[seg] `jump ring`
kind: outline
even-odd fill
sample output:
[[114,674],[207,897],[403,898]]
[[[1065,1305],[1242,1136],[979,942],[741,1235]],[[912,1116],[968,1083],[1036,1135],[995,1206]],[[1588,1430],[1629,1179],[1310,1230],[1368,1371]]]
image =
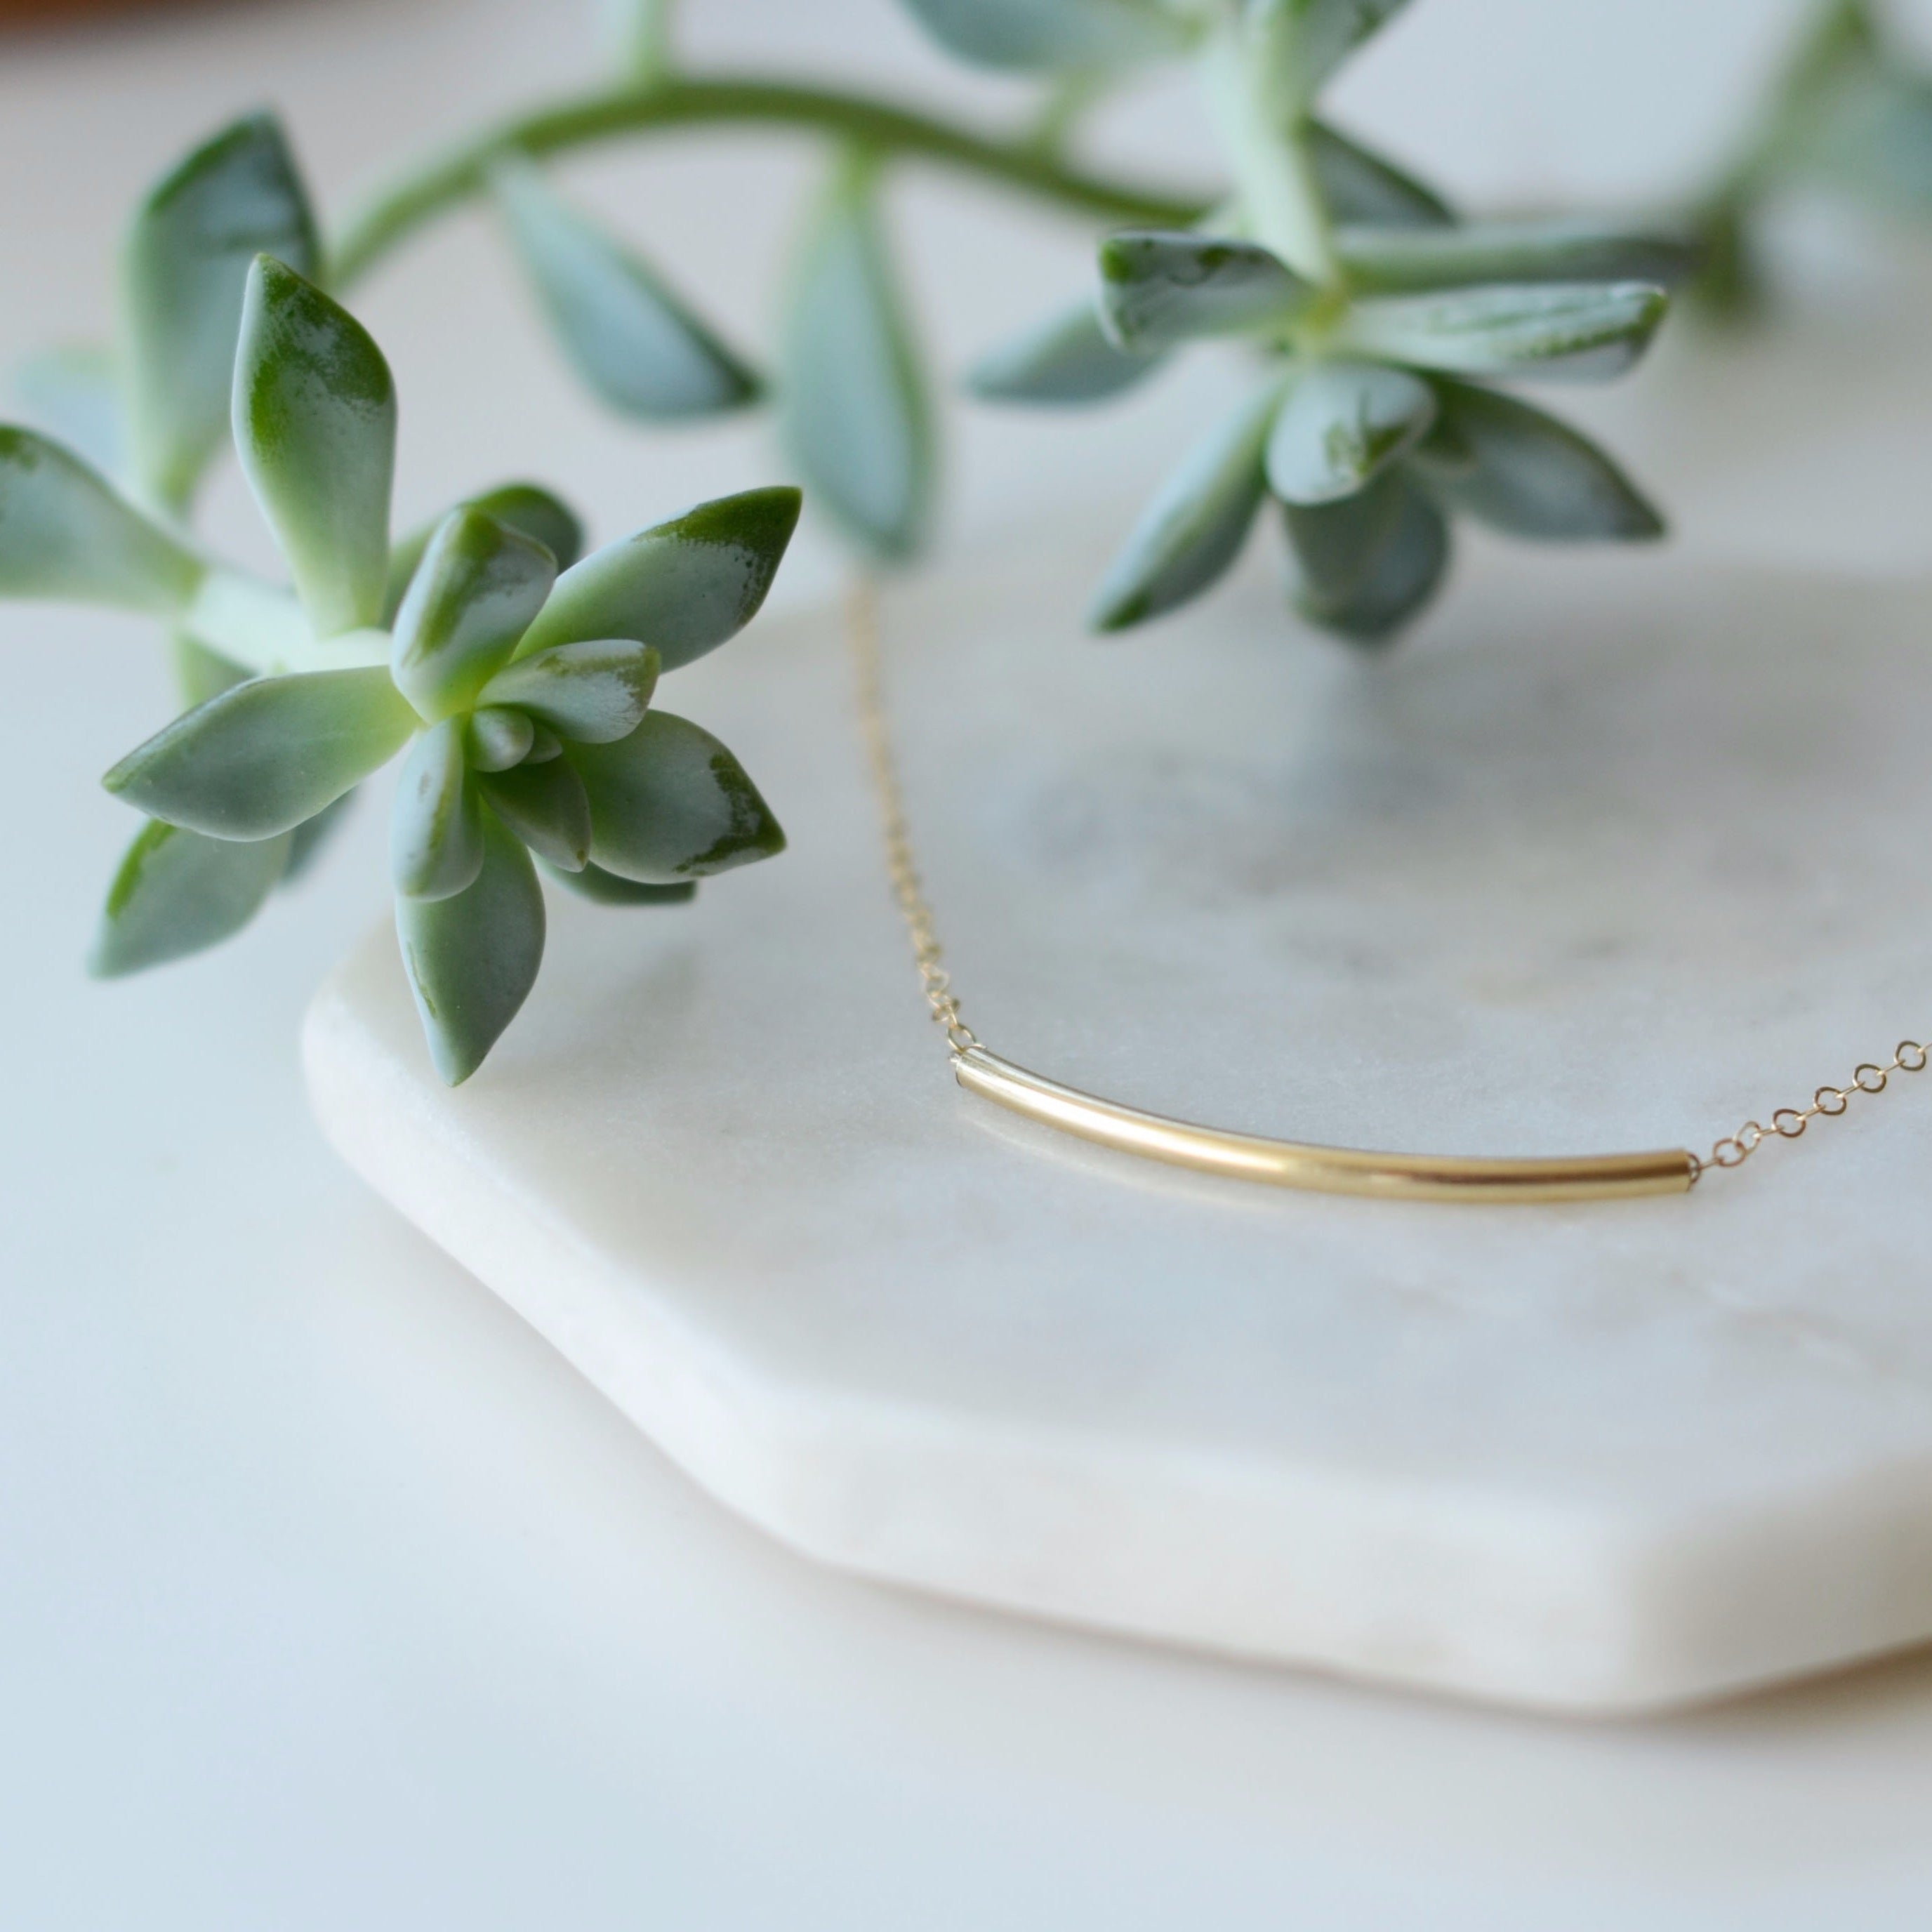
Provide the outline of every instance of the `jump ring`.
[[1808,1124],[1806,1116],[1796,1110],[1786,1107],[1774,1114],[1772,1124],[1775,1132],[1782,1137],[1792,1140],[1802,1136]]
[[1875,1094],[1883,1091],[1887,1084],[1887,1075],[1886,1070],[1870,1063],[1860,1064],[1854,1072],[1854,1084],[1860,1090],[1870,1094]]
[[1834,1118],[1845,1112],[1848,1106],[1848,1096],[1841,1090],[1826,1086],[1817,1090],[1814,1096],[1814,1103],[1819,1112],[1829,1117]]
[[1753,1119],[1744,1124],[1735,1138],[1746,1154],[1754,1152],[1765,1137],[1766,1130]]
[[1712,1153],[1712,1162],[1719,1167],[1728,1169],[1741,1166],[1750,1152],[1736,1137],[1728,1137],[1716,1143]]
[[1910,1040],[1901,1042],[1895,1050],[1895,1061],[1900,1070],[1912,1074],[1925,1069],[1928,1058],[1927,1048]]

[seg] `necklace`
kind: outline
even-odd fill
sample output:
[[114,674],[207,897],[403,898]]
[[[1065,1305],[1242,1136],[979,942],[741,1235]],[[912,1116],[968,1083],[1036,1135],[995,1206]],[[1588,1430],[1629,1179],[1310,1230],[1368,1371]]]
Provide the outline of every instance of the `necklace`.
[[1770,1138],[1798,1139],[1814,1119],[1843,1115],[1855,1095],[1882,1093],[1892,1075],[1916,1073],[1928,1066],[1928,1048],[1910,1039],[1900,1042],[1888,1064],[1861,1064],[1848,1086],[1818,1088],[1808,1106],[1777,1109],[1767,1126],[1752,1118],[1701,1157],[1684,1148],[1571,1157],[1482,1157],[1374,1152],[1282,1140],[1184,1122],[1108,1101],[1013,1064],[987,1048],[963,1020],[914,856],[885,704],[876,590],[868,579],[856,579],[848,592],[846,614],[860,725],[879,813],[888,878],[910,941],[914,960],[932,1018],[942,1029],[958,1083],[981,1097],[1059,1131],[1148,1160],[1278,1186],[1394,1199],[1532,1202],[1686,1193],[1709,1171],[1736,1169]]

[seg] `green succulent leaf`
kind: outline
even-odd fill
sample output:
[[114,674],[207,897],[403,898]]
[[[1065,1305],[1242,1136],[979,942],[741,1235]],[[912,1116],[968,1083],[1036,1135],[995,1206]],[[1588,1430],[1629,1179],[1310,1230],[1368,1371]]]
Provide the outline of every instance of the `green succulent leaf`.
[[1315,290],[1268,250],[1247,241],[1180,232],[1132,231],[1108,236],[1100,245],[1100,320],[1109,340],[1122,350],[1151,351],[1204,337],[1256,333],[1286,327],[1309,304]]
[[417,727],[416,715],[396,691],[385,668],[324,670],[255,680],[236,686],[178,718],[116,765],[103,779],[107,789],[153,817],[220,838],[254,841],[274,837],[313,817],[393,757]]
[[910,11],[946,50],[970,63],[998,68],[1034,71],[1092,69],[1162,58],[1184,50],[1191,36],[1189,24],[1154,0],[905,0]]
[[564,754],[584,782],[592,812],[592,860],[607,871],[644,884],[668,884],[713,874],[774,856],[784,848],[784,835],[752,782],[730,751],[710,734],[675,715],[655,710],[627,738],[601,746],[568,746]]
[[1285,114],[1306,108],[1336,69],[1407,4],[1407,0],[1244,0],[1242,23],[1250,59],[1264,68],[1270,98]]
[[466,890],[481,871],[484,854],[482,812],[465,758],[465,721],[452,716],[433,725],[416,738],[401,769],[392,805],[390,844],[392,875],[396,892],[409,898],[436,901]]
[[74,343],[57,346],[28,357],[14,370],[14,390],[28,419],[106,477],[121,475],[128,455],[119,373],[112,352],[98,344]]
[[296,827],[291,835],[288,862],[280,883],[286,887],[297,884],[309,872],[340,830],[352,806],[355,792],[347,792]]
[[1322,121],[1311,118],[1304,122],[1304,140],[1316,185],[1333,219],[1340,223],[1403,230],[1448,225],[1456,219],[1450,206],[1426,185]]
[[588,862],[580,870],[574,872],[546,865],[544,869],[573,892],[594,903],[608,906],[644,906],[688,903],[698,891],[696,880],[673,884],[650,884],[623,878]]
[[151,820],[136,836],[112,883],[88,964],[92,974],[104,979],[125,976],[211,947],[247,926],[283,876],[290,860],[290,836],[244,843],[211,838],[191,830]]
[[1327,362],[1315,364],[1295,380],[1270,432],[1266,454],[1267,476],[1271,491],[1283,501],[1302,504],[1326,503],[1354,494],[1425,434],[1436,416],[1436,398],[1426,382],[1404,370],[1384,364]]
[[779,487],[754,490],[700,505],[683,515],[598,550],[562,574],[523,640],[519,654],[527,656],[560,644],[626,638],[653,646],[665,671],[682,668],[736,634],[760,608],[796,524],[802,498],[796,488]]
[[1337,348],[1448,373],[1592,380],[1607,379],[1628,368],[1642,355],[1666,311],[1669,298],[1663,289],[1643,283],[1612,282],[1483,286],[1435,295],[1364,299],[1352,305],[1335,332]]
[[632,733],[645,715],[659,673],[659,655],[651,646],[621,639],[594,640],[554,646],[521,658],[492,680],[481,694],[484,704],[512,706],[548,726],[562,738],[586,744],[614,742]]
[[1108,338],[1091,299],[1083,300],[980,358],[965,378],[968,391],[984,400],[1006,403],[1058,405],[1084,403],[1113,396],[1142,382],[1161,364],[1160,352],[1132,352],[1115,346]]
[[164,504],[183,506],[229,428],[236,348],[246,280],[256,256],[267,254],[304,276],[316,274],[318,255],[314,224],[297,168],[275,117],[262,112],[236,122],[194,150],[154,188],[137,211],[124,244],[121,266],[123,338],[135,467],[142,486]]
[[250,677],[254,674],[184,632],[172,633],[170,646],[177,686],[184,705],[191,709]]
[[1701,251],[1690,236],[1632,230],[1585,220],[1524,220],[1411,230],[1357,226],[1342,228],[1336,236],[1337,250],[1357,291],[1366,294],[1396,294],[1476,285],[1626,280],[1675,288],[1696,270]]
[[815,497],[867,550],[884,560],[911,556],[923,540],[932,494],[934,449],[927,384],[889,251],[878,198],[876,168],[865,158],[848,158],[816,213],[794,267],[783,340],[783,424],[787,444]]
[[[560,499],[537,485],[514,482],[469,499],[455,507],[477,510],[542,544],[552,553],[560,571],[568,568],[582,554],[584,533],[578,518]],[[415,530],[394,546],[391,555],[384,609],[384,624],[392,625],[430,539],[441,524],[441,520]]]
[[1316,506],[1282,506],[1294,567],[1294,601],[1308,620],[1335,634],[1364,645],[1383,643],[1427,603],[1442,580],[1450,556],[1449,532],[1443,515],[1397,467],[1387,471],[1362,493],[1336,502]]
[[1245,400],[1198,443],[1151,502],[1096,592],[1088,616],[1090,626],[1105,632],[1123,629],[1164,613],[1191,599],[1220,578],[1238,556],[1264,492],[1264,452],[1282,392],[1277,384]]
[[370,336],[347,312],[292,268],[268,256],[258,256],[248,274],[234,375],[233,428],[244,472],[290,565],[298,592],[319,637],[376,624],[383,612],[388,560],[388,520],[396,424],[396,399],[389,369]]
[[474,712],[469,719],[466,744],[467,757],[472,768],[482,773],[506,770],[522,762],[534,747],[536,734],[532,720],[524,712],[488,706]]
[[436,1070],[447,1084],[460,1084],[475,1072],[520,1010],[537,977],[544,948],[545,921],[542,895],[530,855],[508,829],[486,813],[483,823],[484,861],[477,877],[466,890],[448,898],[431,900],[398,897],[395,915],[404,964]]
[[584,784],[568,760],[560,758],[482,776],[478,782],[490,808],[521,842],[552,868],[568,874],[582,870],[587,860],[593,835],[590,808]]
[[546,763],[561,757],[563,748],[561,740],[546,727],[532,721],[532,737],[530,748],[525,754],[522,763],[534,765]]
[[1414,451],[1412,463],[1432,493],[1453,508],[1515,536],[1564,542],[1647,540],[1664,534],[1664,520],[1609,456],[1574,428],[1516,399],[1475,386],[1438,378],[1435,385],[1439,407],[1436,425]]
[[557,580],[556,561],[546,545],[476,508],[460,508],[449,513],[433,536],[397,614],[391,659],[394,683],[425,719],[432,721],[470,709],[494,675],[507,663]]
[[537,170],[520,158],[508,158],[491,169],[490,184],[514,244],[566,353],[583,380],[607,405],[626,415],[647,420],[683,418],[736,410],[758,398],[760,380],[647,263],[554,194]]
[[29,430],[0,424],[0,597],[62,599],[116,605],[172,617],[185,610],[206,573],[205,564],[117,494],[106,481],[61,446]]

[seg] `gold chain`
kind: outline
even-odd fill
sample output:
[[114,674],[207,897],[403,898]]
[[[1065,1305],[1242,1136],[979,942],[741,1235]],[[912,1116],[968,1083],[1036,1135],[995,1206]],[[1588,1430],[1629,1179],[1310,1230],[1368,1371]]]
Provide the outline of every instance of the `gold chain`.
[[944,1028],[949,1045],[956,1054],[979,1044],[961,1016],[914,855],[882,694],[876,591],[870,579],[859,574],[850,582],[847,599],[848,627],[854,667],[860,718],[878,804],[890,884],[908,930],[916,969],[933,1021]]
[[[942,1028],[955,1058],[981,1045],[962,1018],[914,856],[884,704],[876,590],[862,574],[853,579],[847,598],[848,630],[854,667],[860,720],[878,803],[890,886],[906,926],[921,984],[934,1021]],[[1887,1064],[1861,1064],[1847,1086],[1818,1088],[1808,1106],[1776,1110],[1767,1126],[1754,1118],[1715,1142],[1708,1156],[1688,1156],[1692,1184],[1712,1169],[1734,1170],[1770,1138],[1798,1139],[1814,1118],[1835,1118],[1846,1112],[1854,1095],[1882,1094],[1894,1073],[1912,1074],[1926,1070],[1932,1048],[1909,1039],[1900,1042]]]

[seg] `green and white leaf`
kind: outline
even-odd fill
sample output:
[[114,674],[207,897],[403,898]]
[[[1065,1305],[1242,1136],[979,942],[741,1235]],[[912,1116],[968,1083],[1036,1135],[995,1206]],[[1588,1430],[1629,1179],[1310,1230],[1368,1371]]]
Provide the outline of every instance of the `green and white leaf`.
[[1314,290],[1268,250],[1248,241],[1178,231],[1126,231],[1108,236],[1100,244],[1100,320],[1108,339],[1120,348],[1148,352],[1199,338],[1260,333],[1288,328],[1313,298]]
[[852,157],[841,165],[812,221],[794,267],[783,332],[782,413],[785,441],[813,496],[856,541],[877,557],[900,560],[917,551],[925,534],[934,488],[934,447],[928,385],[884,233],[875,168],[866,157]]
[[267,254],[304,277],[316,274],[320,254],[307,196],[278,122],[264,112],[237,122],[194,151],[155,188],[137,210],[123,245],[121,268],[123,352],[135,471],[142,488],[170,507],[184,506],[230,425],[236,347],[247,278],[256,256]]
[[14,371],[14,390],[27,420],[106,478],[123,474],[128,453],[119,372],[112,352],[98,344],[74,343],[56,346],[28,357]]
[[592,859],[606,871],[646,884],[668,884],[722,872],[776,855],[784,848],[784,835],[755,787],[730,751],[708,733],[675,715],[655,710],[628,737],[610,744],[567,746],[565,755],[584,782],[592,818]]
[[761,386],[756,375],[689,307],[653,267],[554,194],[538,170],[519,158],[507,158],[491,169],[490,184],[518,254],[566,354],[582,379],[610,407],[646,420],[679,419],[732,410],[758,399]]
[[219,839],[152,820],[136,836],[112,883],[88,964],[92,974],[104,979],[127,975],[212,947],[246,926],[283,877],[290,857],[291,836],[246,842]]
[[1294,380],[1270,430],[1265,458],[1268,487],[1282,501],[1302,504],[1326,503],[1354,494],[1426,433],[1436,414],[1436,396],[1427,382],[1406,370],[1385,364],[1330,362],[1316,364]]
[[638,726],[649,706],[659,672],[659,655],[650,646],[620,638],[558,645],[521,658],[493,679],[481,694],[484,706],[513,707],[566,739],[580,743],[607,743],[626,736]]
[[622,878],[593,864],[587,864],[575,872],[560,867],[545,866],[550,875],[580,897],[604,906],[657,906],[687,903],[694,898],[698,890],[696,880],[671,884],[652,884]]
[[1352,304],[1338,326],[1334,339],[1336,349],[1450,373],[1590,380],[1608,379],[1631,366],[1647,346],[1669,304],[1664,290],[1643,283],[1615,282],[1489,286],[1436,295],[1365,299]]
[[1163,58],[1184,52],[1193,35],[1191,24],[1155,0],[905,0],[908,9],[943,46],[964,61],[996,68],[1032,71],[1103,68]]
[[103,779],[107,789],[153,817],[221,838],[250,840],[269,838],[303,824],[388,760],[411,736],[418,720],[382,668],[319,671],[256,680],[234,686],[178,719],[116,764]]
[[556,561],[546,545],[475,508],[460,508],[448,514],[432,538],[396,616],[390,664],[395,684],[426,721],[470,709],[494,675],[507,663],[557,580]]
[[968,374],[964,386],[983,400],[1024,404],[1064,405],[1083,404],[1114,396],[1139,383],[1162,364],[1162,353],[1123,350],[1108,340],[1090,298],[1084,299],[982,357]]
[[404,962],[436,1070],[447,1084],[459,1084],[475,1072],[520,1009],[538,975],[544,941],[545,919],[542,896],[532,860],[516,837],[488,813],[483,821],[484,858],[479,874],[466,891],[435,901],[398,897],[395,915]]
[[1336,234],[1337,250],[1354,286],[1360,294],[1395,294],[1477,285],[1624,280],[1674,288],[1695,272],[1700,259],[1698,245],[1690,236],[1640,231],[1582,219],[1496,221],[1457,226],[1402,230],[1370,226],[1343,226]]
[[1284,119],[1306,108],[1336,69],[1407,4],[1407,0],[1243,0],[1241,22],[1245,57],[1261,70],[1268,97]]
[[1574,429],[1526,404],[1479,387],[1438,378],[1438,415],[1433,430],[1416,448],[1412,461],[1432,492],[1453,508],[1516,537],[1559,542],[1644,541],[1664,534],[1664,520],[1608,455]]
[[1282,512],[1289,540],[1296,606],[1309,620],[1328,631],[1363,644],[1384,642],[1430,601],[1445,574],[1450,556],[1449,528],[1440,511],[1396,467],[1355,496],[1318,507],[1284,504]]
[[1088,612],[1088,623],[1100,631],[1117,631],[1150,619],[1190,600],[1220,578],[1238,556],[1265,490],[1264,455],[1270,428],[1281,400],[1281,386],[1274,384],[1242,404],[1202,440],[1150,502],[1096,592]]
[[469,719],[466,740],[467,756],[472,767],[478,772],[491,772],[508,770],[521,762],[533,748],[536,734],[532,720],[524,712],[488,706],[473,712]]
[[680,668],[734,636],[760,609],[797,524],[802,496],[793,487],[753,490],[700,505],[683,515],[598,550],[562,574],[522,640],[519,655],[527,656],[560,644],[627,638],[654,647],[664,671]]
[[[465,500],[455,507],[478,510],[540,543],[551,551],[560,571],[568,568],[582,554],[584,537],[582,524],[569,507],[553,494],[532,483],[512,483]],[[442,520],[416,528],[392,548],[385,600],[384,623],[392,624],[430,541]]]
[[0,424],[0,597],[70,600],[124,607],[165,616],[178,616],[190,602],[206,569],[202,561],[121,497],[106,480],[61,446],[29,430]]
[[1427,185],[1318,119],[1310,118],[1304,123],[1303,136],[1309,163],[1323,202],[1333,219],[1338,223],[1405,230],[1448,225],[1456,219],[1450,207]]
[[548,866],[568,874],[582,870],[587,860],[593,836],[590,802],[583,782],[570,762],[562,758],[481,777],[478,782],[489,806],[511,830]]
[[248,274],[235,370],[232,428],[244,472],[290,565],[297,590],[320,638],[377,623],[384,610],[396,419],[394,388],[386,362],[368,332],[343,308],[285,264],[260,256]]
[[482,868],[484,849],[481,806],[466,761],[464,720],[451,716],[432,726],[416,739],[399,775],[391,817],[390,858],[394,889],[406,897],[428,900],[445,899],[468,888]]

